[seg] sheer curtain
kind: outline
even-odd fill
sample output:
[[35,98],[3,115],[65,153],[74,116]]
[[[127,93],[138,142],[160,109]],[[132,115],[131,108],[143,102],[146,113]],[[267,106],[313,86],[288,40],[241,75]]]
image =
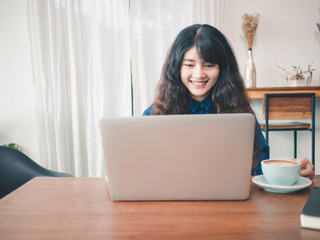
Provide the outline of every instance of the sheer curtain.
[[131,116],[131,87],[129,29],[129,2],[125,0],[106,1],[102,0],[87,1],[75,0],[28,0],[30,34],[33,59],[34,84],[36,89],[37,101],[36,111],[38,117],[41,163],[51,169],[73,173],[77,176],[103,176],[104,172],[98,122],[102,116]]
[[105,174],[99,131],[99,119],[103,117],[141,115],[142,111],[152,102],[156,85],[159,79],[162,65],[168,48],[179,31],[183,28],[194,23],[207,23],[221,28],[221,23],[223,8],[223,0],[105,0],[28,0],[28,6],[29,26],[36,97],[36,110],[38,120],[41,164],[51,169],[73,173],[77,176],[101,176]]

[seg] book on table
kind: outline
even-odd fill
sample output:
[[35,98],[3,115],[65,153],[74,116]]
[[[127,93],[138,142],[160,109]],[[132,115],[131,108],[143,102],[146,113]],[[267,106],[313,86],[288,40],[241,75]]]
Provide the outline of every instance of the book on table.
[[300,216],[301,227],[320,230],[320,188],[318,187],[313,187],[313,188],[301,213]]

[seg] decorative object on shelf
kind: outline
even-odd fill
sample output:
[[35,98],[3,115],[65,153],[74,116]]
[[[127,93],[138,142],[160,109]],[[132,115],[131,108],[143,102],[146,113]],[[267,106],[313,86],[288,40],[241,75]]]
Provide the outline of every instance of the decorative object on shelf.
[[256,31],[258,27],[260,16],[259,14],[253,15],[249,14],[245,14],[242,16],[243,20],[242,27],[248,46],[248,57],[245,68],[244,75],[244,82],[246,87],[255,87],[256,85],[256,70],[255,65],[253,61],[252,51],[252,47]]
[[277,66],[279,68],[283,71],[285,72],[284,79],[285,79],[288,86],[301,86],[310,85],[312,79],[313,73],[311,73],[317,69],[311,69],[311,65],[314,63],[312,61],[308,66],[307,70],[301,70],[303,69],[299,66],[292,66],[293,68],[293,72],[290,72],[285,69],[281,67]]
[[252,87],[256,87],[256,70],[255,65],[253,61],[252,50],[250,47],[248,50],[248,56],[245,67],[244,75],[244,79],[245,87],[249,87],[248,88]]

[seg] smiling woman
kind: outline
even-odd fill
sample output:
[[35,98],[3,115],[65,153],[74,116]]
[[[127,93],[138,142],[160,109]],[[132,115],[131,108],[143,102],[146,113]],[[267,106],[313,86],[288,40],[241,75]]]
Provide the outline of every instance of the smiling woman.
[[[201,114],[224,113],[253,113],[247,96],[245,90],[243,80],[239,72],[237,62],[232,49],[227,39],[219,30],[212,26],[205,24],[194,24],[182,30],[178,35],[169,51],[169,53],[163,67],[162,76],[159,83],[158,91],[153,104],[142,115],[183,114]],[[269,147],[264,137],[258,124],[256,124],[255,139],[253,158],[252,174],[261,174],[261,160],[269,158]]]
[[239,72],[237,62],[232,49],[224,35],[217,29],[209,25],[194,24],[184,29],[179,33],[170,49],[166,60],[163,66],[162,74],[153,107],[152,114],[177,114],[190,113],[188,106],[189,97],[197,101],[201,101],[207,98],[212,102],[213,108],[210,110],[218,113],[235,112],[252,112],[244,87],[243,80]]

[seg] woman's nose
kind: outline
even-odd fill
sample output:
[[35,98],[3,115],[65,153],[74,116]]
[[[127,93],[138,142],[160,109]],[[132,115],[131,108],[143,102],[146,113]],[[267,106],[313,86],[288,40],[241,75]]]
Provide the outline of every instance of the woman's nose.
[[205,78],[206,76],[205,72],[202,66],[197,66],[194,68],[193,77],[198,78]]

